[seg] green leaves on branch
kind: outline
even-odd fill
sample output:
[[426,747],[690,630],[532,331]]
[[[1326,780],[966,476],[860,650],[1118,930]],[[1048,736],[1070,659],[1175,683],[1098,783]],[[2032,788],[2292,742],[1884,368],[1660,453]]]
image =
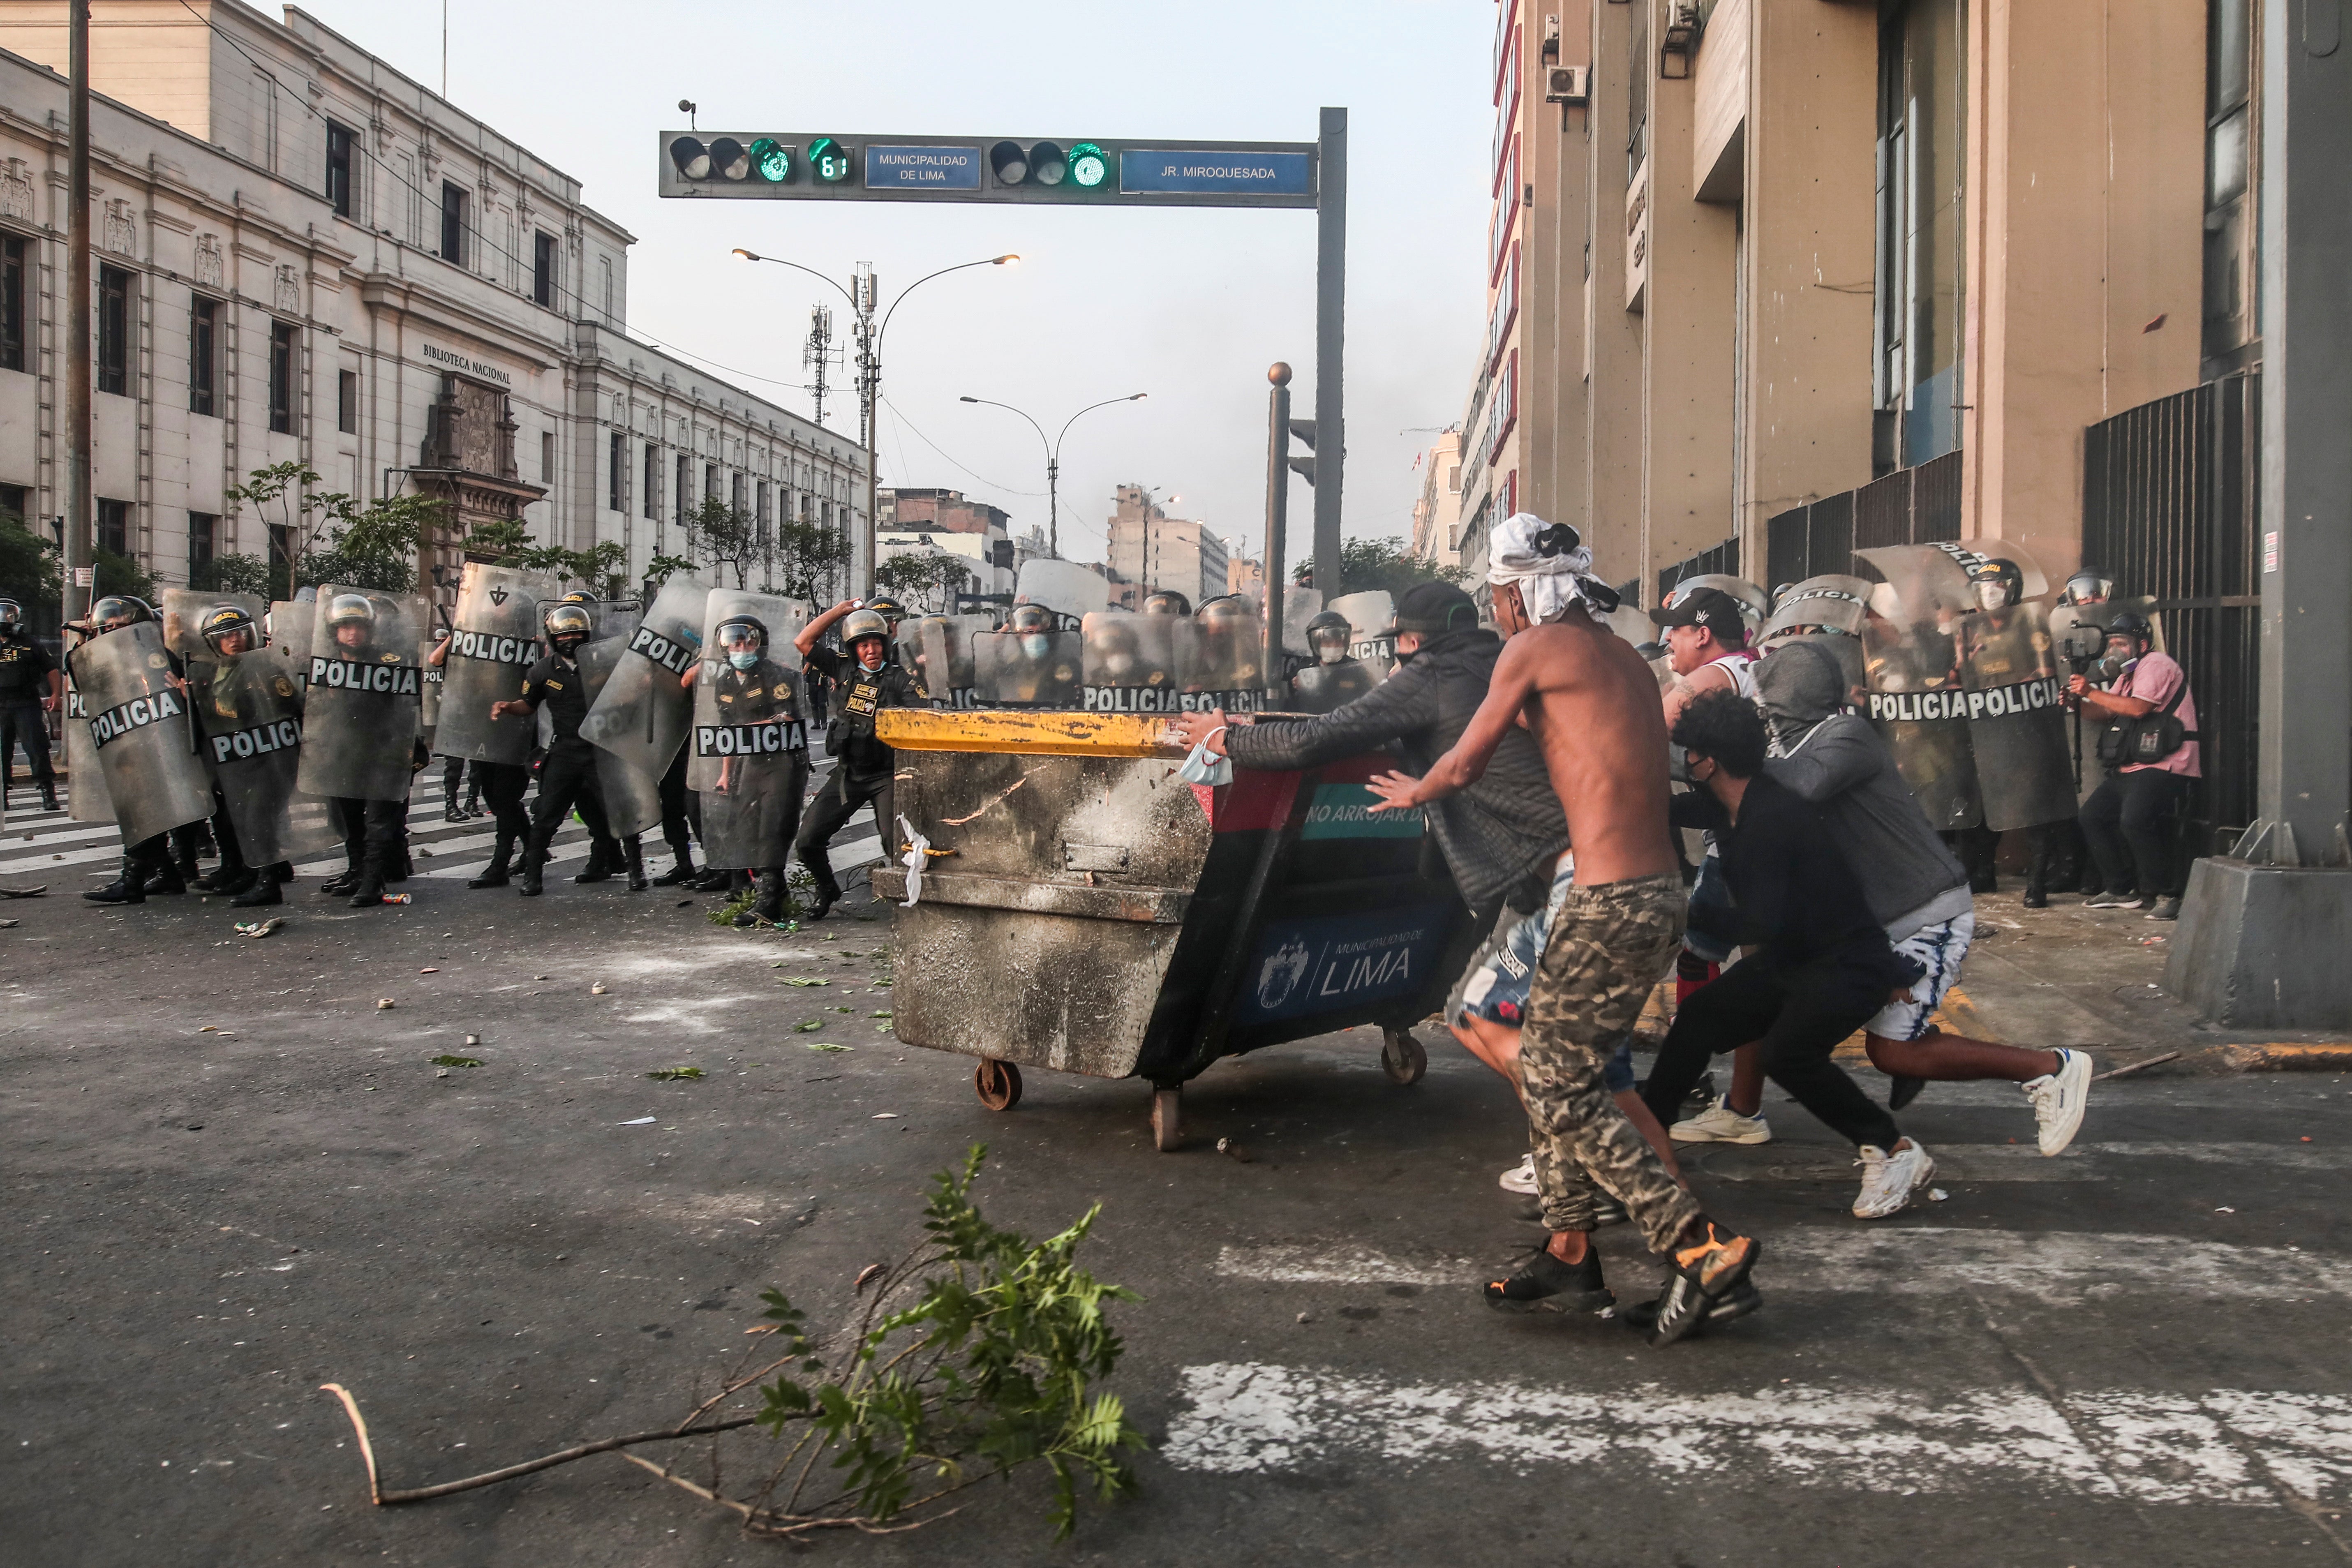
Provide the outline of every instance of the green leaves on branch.
[[[1382,539],[1346,539],[1341,543],[1339,584],[1323,590],[1326,605],[1334,598],[1352,593],[1384,590],[1398,597],[1418,583],[1432,581],[1459,584],[1466,576],[1464,569],[1442,566],[1409,553],[1401,536]],[[1293,582],[1303,585],[1312,582],[1315,563],[1310,556],[1298,559],[1293,566]]]
[[397,495],[365,503],[345,493],[320,490],[322,476],[299,460],[252,469],[246,484],[230,489],[230,500],[249,504],[278,534],[281,558],[271,564],[269,591],[273,597],[289,597],[297,586],[330,583],[398,594],[413,592],[416,584],[415,557],[450,521],[446,503],[418,495]]

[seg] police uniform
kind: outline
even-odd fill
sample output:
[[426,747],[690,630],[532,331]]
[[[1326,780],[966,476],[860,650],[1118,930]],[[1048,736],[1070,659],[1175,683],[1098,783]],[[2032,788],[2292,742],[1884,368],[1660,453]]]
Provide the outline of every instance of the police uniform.
[[589,707],[577,663],[552,652],[533,664],[525,674],[520,699],[536,713],[544,705],[551,722],[552,735],[541,766],[539,790],[531,809],[530,839],[524,860],[524,891],[534,891],[555,836],[564,820],[575,808],[589,829],[599,865],[610,867],[623,863],[623,849],[612,834],[598,789],[594,750],[579,733]]
[[58,667],[50,655],[16,627],[0,628],[0,773],[13,774],[15,748],[21,742],[26,754],[32,781],[39,790],[46,808],[56,809],[55,779],[41,700],[48,692],[51,674]]
[[878,832],[886,847],[892,842],[894,752],[875,734],[875,716],[883,708],[924,705],[925,700],[908,672],[891,660],[870,671],[850,655],[820,646],[807,654],[808,663],[837,685],[838,710],[827,729],[827,751],[836,758],[836,767],[804,815],[794,847],[795,856],[811,875],[827,902],[840,896],[827,852],[830,838],[862,808],[871,803]]

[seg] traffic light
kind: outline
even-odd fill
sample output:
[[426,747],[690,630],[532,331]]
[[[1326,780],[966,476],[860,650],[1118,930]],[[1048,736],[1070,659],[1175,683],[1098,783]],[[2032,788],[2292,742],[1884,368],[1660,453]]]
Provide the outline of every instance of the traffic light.
[[820,136],[810,143],[807,155],[810,170],[815,181],[823,184],[839,184],[848,180],[855,170],[851,150],[831,136]]
[[[1307,447],[1311,455],[1315,447],[1317,421],[1310,419],[1294,419],[1288,420],[1290,436]],[[1303,456],[1287,457],[1288,465],[1312,486],[1316,479],[1316,459],[1312,455]]]
[[761,137],[751,142],[750,153],[752,173],[761,181],[772,184],[788,184],[795,174],[792,150],[771,138]]
[[1111,155],[1092,141],[1074,142],[1066,151],[1061,143],[1043,140],[1027,145],[1012,141],[998,141],[989,148],[989,164],[995,187],[1065,187],[1092,192],[1110,184],[1114,167]]
[[1099,145],[1089,142],[1076,143],[1069,151],[1068,170],[1071,180],[1079,188],[1092,190],[1102,186],[1109,176],[1111,166],[1109,157]]
[[674,139],[669,145],[670,159],[681,177],[690,181],[751,182],[772,184],[790,183],[796,175],[793,148],[766,136],[753,140],[748,147],[737,137],[722,135],[706,141],[689,134]]

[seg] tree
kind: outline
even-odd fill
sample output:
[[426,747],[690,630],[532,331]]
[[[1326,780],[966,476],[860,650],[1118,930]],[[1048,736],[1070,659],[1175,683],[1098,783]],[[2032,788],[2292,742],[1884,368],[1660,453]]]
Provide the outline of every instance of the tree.
[[217,556],[191,574],[190,587],[201,591],[249,594],[268,600],[273,595],[270,565],[265,558],[252,554],[232,553]]
[[[732,566],[739,589],[746,588],[751,569],[767,564],[769,544],[749,514],[732,507],[717,496],[707,497],[686,521],[688,552],[719,569]],[[718,573],[723,586],[724,570]]]
[[271,566],[271,596],[289,597],[293,587],[315,584],[337,584],[390,593],[411,593],[416,582],[415,559],[429,537],[447,521],[446,503],[417,495],[392,496],[364,505],[347,494],[315,489],[322,477],[304,464],[290,461],[251,470],[247,483],[230,490],[231,499],[253,505],[267,521],[274,511],[288,542],[286,563]]
[[93,599],[112,595],[130,595],[153,603],[157,595],[154,578],[131,558],[100,547],[93,550],[94,581]]
[[846,565],[850,555],[848,541],[840,531],[812,521],[784,518],[777,525],[772,548],[772,571],[780,593],[814,605],[831,597],[830,585],[839,571]]
[[961,557],[940,550],[900,553],[882,563],[874,574],[877,587],[910,596],[929,596],[935,594],[940,613],[951,613],[954,595],[974,577]]
[[[1460,583],[1465,574],[1462,569],[1444,567],[1408,552],[1402,538],[1393,536],[1382,539],[1349,539],[1342,541],[1338,586],[1324,590],[1325,604],[1347,594],[1383,590],[1400,597],[1408,588],[1423,582]],[[1313,583],[1312,557],[1298,561],[1294,569],[1294,583],[1304,586]]]
[[22,520],[9,513],[0,513],[0,595],[16,600],[30,614],[36,605],[58,604],[63,594],[58,546],[25,527]]

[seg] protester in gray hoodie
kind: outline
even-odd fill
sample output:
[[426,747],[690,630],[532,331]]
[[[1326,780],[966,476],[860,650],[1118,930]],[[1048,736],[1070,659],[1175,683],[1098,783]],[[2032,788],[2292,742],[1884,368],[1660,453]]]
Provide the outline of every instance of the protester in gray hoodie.
[[1766,775],[1820,808],[1862,886],[1864,898],[1898,953],[1923,966],[1925,973],[1864,1026],[1871,1061],[1895,1080],[1889,1104],[1899,1110],[1929,1080],[2007,1079],[2022,1084],[2035,1109],[2042,1153],[2054,1156],[2069,1144],[2082,1122],[2092,1064],[2086,1054],[2069,1050],[2031,1050],[1955,1036],[1933,1025],[1930,1017],[1958,977],[1976,929],[1967,871],[1948,849],[1905,784],[1875,728],[1858,715],[1841,711],[1847,696],[1838,658],[1811,638],[1780,643],[1756,668],[1757,690],[1772,735]]

